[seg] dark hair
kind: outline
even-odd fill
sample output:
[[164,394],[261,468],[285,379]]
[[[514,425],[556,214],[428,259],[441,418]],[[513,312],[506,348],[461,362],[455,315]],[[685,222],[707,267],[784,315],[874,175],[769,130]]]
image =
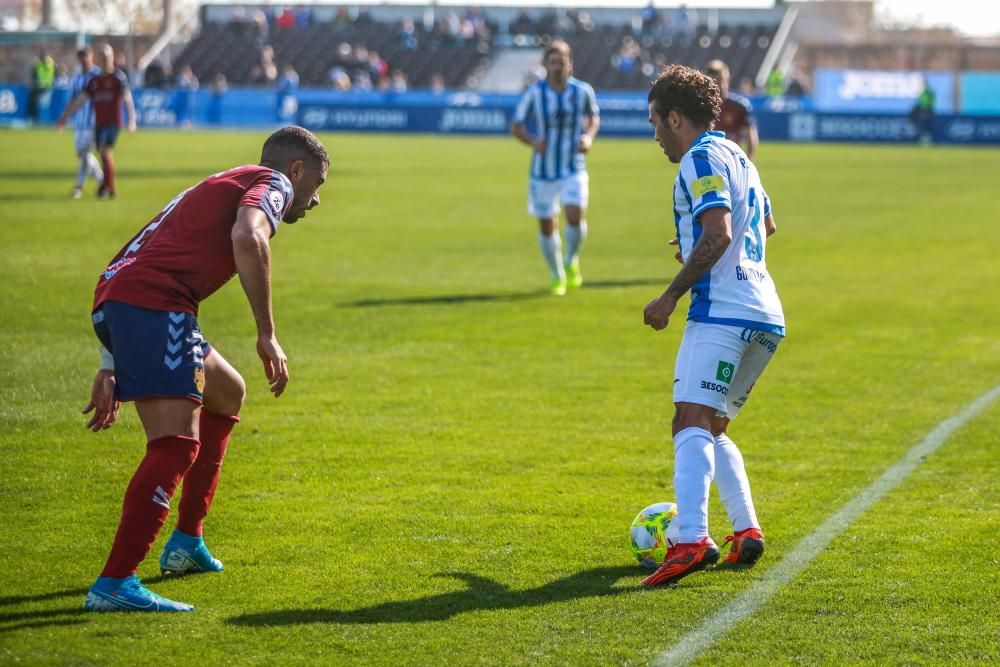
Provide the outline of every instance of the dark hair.
[[83,56],[89,54],[93,54],[93,48],[89,45],[85,45],[85,46],[77,50],[77,57]]
[[663,117],[674,109],[698,126],[711,128],[721,109],[721,91],[715,81],[708,76],[694,69],[680,65],[671,65],[664,68],[654,82],[648,96],[648,101],[654,103],[658,113]]
[[329,166],[329,155],[317,137],[307,129],[297,126],[288,126],[275,131],[265,142],[262,149],[260,163],[280,169],[285,168],[298,159],[326,166]]
[[572,52],[571,48],[567,42],[561,39],[554,39],[550,44],[543,52],[543,62],[547,60],[552,53],[562,53],[572,60]]

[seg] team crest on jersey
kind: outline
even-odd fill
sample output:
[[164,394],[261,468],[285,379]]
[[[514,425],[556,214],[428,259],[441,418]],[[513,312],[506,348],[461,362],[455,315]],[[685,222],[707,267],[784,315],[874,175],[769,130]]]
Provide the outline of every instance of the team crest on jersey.
[[696,180],[692,184],[692,192],[697,199],[710,192],[723,190],[723,180],[721,176],[705,176]]
[[269,192],[268,198],[273,209],[276,214],[281,214],[285,200],[284,195],[279,191],[274,190],[274,191]]
[[205,384],[205,374],[204,369],[200,367],[196,367],[194,370],[194,381],[196,389],[198,393],[203,393]]

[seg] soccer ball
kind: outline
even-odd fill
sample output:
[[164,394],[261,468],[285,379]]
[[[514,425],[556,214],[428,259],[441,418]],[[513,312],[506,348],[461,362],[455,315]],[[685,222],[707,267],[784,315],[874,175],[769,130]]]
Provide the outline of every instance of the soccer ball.
[[677,513],[676,504],[668,502],[659,502],[651,505],[642,510],[634,519],[630,528],[630,542],[633,553],[642,566],[654,570],[663,564],[668,548],[679,542],[679,526],[676,520]]

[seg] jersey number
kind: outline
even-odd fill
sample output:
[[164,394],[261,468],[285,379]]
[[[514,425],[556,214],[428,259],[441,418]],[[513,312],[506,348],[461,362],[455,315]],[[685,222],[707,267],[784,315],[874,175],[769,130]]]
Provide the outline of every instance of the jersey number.
[[[754,188],[750,188],[749,193],[749,205],[752,211],[752,215],[747,234],[744,239],[744,248],[748,259],[755,262],[759,262],[763,260],[764,254],[764,243],[760,231],[760,222],[762,215],[761,206],[758,201],[757,194]],[[752,230],[753,237],[749,236]]]
[[191,189],[191,187],[179,194],[168,203],[157,217],[143,229],[128,247],[122,256],[123,258],[140,250],[148,235],[155,231],[166,218],[171,211],[178,205],[183,198]]

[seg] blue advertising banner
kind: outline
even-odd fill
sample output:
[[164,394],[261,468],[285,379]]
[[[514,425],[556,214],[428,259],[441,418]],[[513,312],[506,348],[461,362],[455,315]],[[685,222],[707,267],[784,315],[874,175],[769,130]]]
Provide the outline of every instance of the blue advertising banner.
[[26,119],[27,114],[28,90],[26,86],[12,85],[6,85],[0,84],[0,122],[7,123]]
[[883,113],[906,113],[911,110],[923,88],[925,76],[928,84],[935,94],[935,111],[939,113],[952,113],[954,109],[953,102],[955,78],[952,72],[892,71],[870,70],[820,69],[815,70],[813,91],[815,110],[823,112]]
[[1000,115],[1000,72],[963,72],[960,77],[960,107],[963,115]]
[[[312,129],[331,131],[432,133],[443,134],[507,134],[519,96],[420,92],[397,93],[312,90],[300,91],[295,105],[279,104],[276,92],[257,89],[231,89],[222,94],[205,91],[166,91],[154,89],[133,90],[140,125],[147,127],[203,126],[264,127],[296,122]],[[898,113],[826,113],[803,110],[759,110],[755,114],[762,140],[821,142],[917,142],[919,132],[910,119],[908,106]],[[640,93],[599,94],[602,136],[652,138],[645,96]],[[987,116],[937,114],[930,128],[935,143],[1000,144],[1000,113]],[[21,123],[25,122],[28,92],[25,86],[0,85],[0,123]],[[42,117],[43,122],[56,118],[67,101],[65,91],[53,91],[51,106]]]

